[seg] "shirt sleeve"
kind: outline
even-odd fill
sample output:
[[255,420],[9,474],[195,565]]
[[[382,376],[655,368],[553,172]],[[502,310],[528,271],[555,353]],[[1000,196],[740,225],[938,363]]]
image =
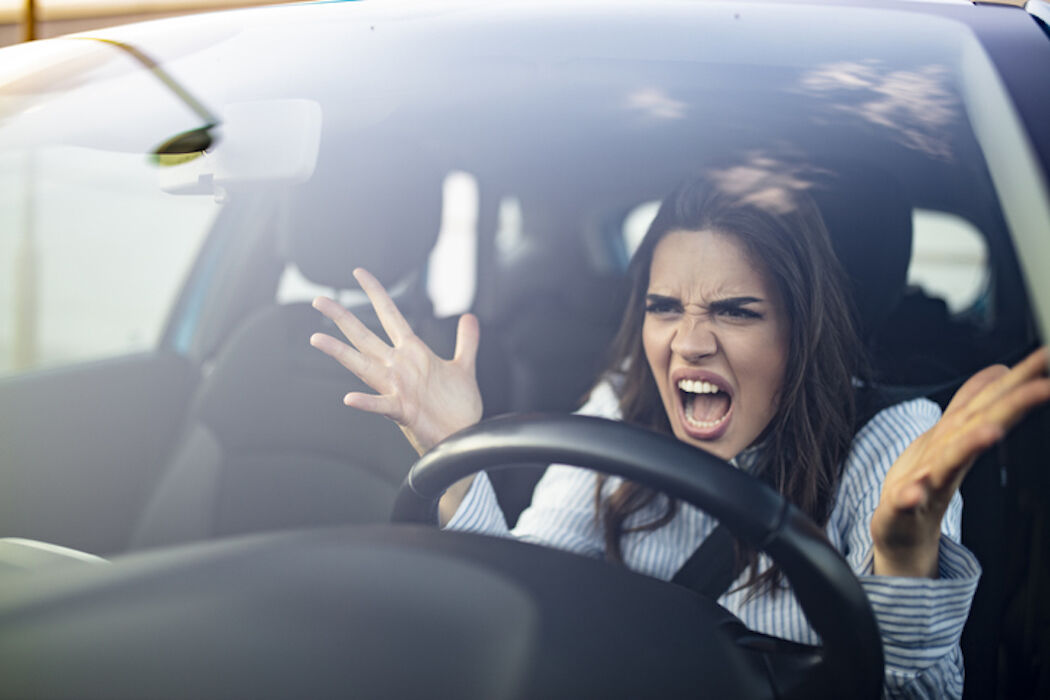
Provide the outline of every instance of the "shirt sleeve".
[[[600,557],[604,552],[604,539],[595,511],[596,474],[592,471],[567,465],[554,464],[549,466],[535,488],[531,504],[522,512],[514,529],[508,528],[491,482],[483,472],[478,474],[456,512],[446,525],[445,529],[475,532],[488,535],[514,538],[588,556]],[[603,381],[594,388],[585,404],[578,410],[577,414],[613,418],[619,418],[618,400],[610,381]]]
[[458,508],[443,528],[447,530],[472,532],[499,537],[510,537],[510,532],[491,483],[485,472],[479,472],[476,476]]
[[596,520],[593,502],[596,480],[595,472],[566,465],[550,465],[536,487],[531,505],[523,511],[515,528],[511,531],[507,525],[490,480],[484,472],[478,474],[456,512],[444,527],[448,530],[465,531],[499,537],[508,537],[584,555],[599,557],[604,551],[602,535]]
[[886,473],[903,450],[917,437],[934,425],[941,414],[937,405],[921,398],[887,408],[874,417],[858,434],[845,466],[840,499],[831,517],[839,520],[840,548],[858,576],[871,604],[881,632],[886,665],[884,690],[886,698],[957,698],[963,694],[963,668],[959,642],[981,572],[975,556],[959,543],[962,501],[956,492],[943,519],[937,579],[874,576],[870,520],[879,501]]

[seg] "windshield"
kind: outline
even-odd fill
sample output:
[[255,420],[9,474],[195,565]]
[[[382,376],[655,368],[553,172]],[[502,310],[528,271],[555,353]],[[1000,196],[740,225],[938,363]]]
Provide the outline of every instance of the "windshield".
[[[1008,235],[1015,222],[1000,197],[1002,185],[977,90],[998,79],[969,29],[945,19],[858,8],[824,8],[810,19],[805,43],[793,35],[792,8],[713,3],[701,8],[670,3],[655,6],[650,26],[622,9],[604,14],[601,32],[591,31],[596,6],[574,6],[545,21],[495,8],[430,16],[413,2],[312,6],[308,20],[284,21],[291,8],[209,17],[192,36],[178,20],[163,31],[151,25],[9,50],[0,70],[0,248],[12,283],[0,290],[0,372],[8,373],[163,347],[204,360],[219,345],[231,308],[308,298],[320,289],[350,296],[352,265],[390,266],[389,277],[403,279],[423,268],[441,315],[473,308],[491,323],[508,323],[518,298],[549,293],[571,308],[602,301],[607,282],[619,278],[659,199],[683,178],[701,171],[746,184],[764,176],[847,203],[851,216],[825,212],[848,269],[890,239],[898,240],[913,305],[943,303],[943,319],[981,348],[968,362],[990,360],[1029,339],[1026,313],[1002,301],[1024,291]],[[157,149],[181,135],[200,132],[214,142],[161,163]],[[904,213],[897,231],[873,233],[872,216],[889,206]],[[911,381],[932,370],[918,361],[896,379]],[[906,333],[879,340],[883,348],[905,344]],[[905,328],[916,320],[903,311],[893,322]],[[994,97],[1011,110],[1002,88]],[[209,238],[215,250],[198,258]],[[880,39],[892,27],[894,42]]]
[[175,196],[164,191],[153,151],[173,134],[199,126],[200,120],[158,72],[116,43],[82,39],[16,46],[0,67],[0,254],[9,283],[0,288],[0,348],[0,375],[156,348],[172,305],[220,206],[213,195]]

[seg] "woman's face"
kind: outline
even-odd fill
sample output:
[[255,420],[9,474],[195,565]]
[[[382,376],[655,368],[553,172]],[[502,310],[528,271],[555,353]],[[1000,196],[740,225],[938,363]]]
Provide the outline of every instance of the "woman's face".
[[643,330],[643,343],[646,356],[675,436],[727,460],[735,456],[757,439],[775,415],[787,359],[789,330],[782,303],[762,268],[754,264],[740,242],[733,236],[714,231],[672,231],[658,243],[652,259]]

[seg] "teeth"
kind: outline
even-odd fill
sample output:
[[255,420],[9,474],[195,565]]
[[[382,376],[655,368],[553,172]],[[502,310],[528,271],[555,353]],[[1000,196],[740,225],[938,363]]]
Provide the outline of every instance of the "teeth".
[[696,394],[715,394],[721,390],[715,385],[706,381],[683,379],[678,381],[678,388],[683,391]]
[[[706,381],[687,379],[681,379],[677,384],[679,389],[689,394],[705,394],[710,395],[719,393],[721,391],[718,386]],[[691,417],[689,407],[694,399],[688,398],[686,401],[686,407],[685,416],[687,421],[691,426],[703,429],[712,429],[724,423],[729,414],[728,412],[717,420],[711,421],[702,421],[696,420]]]
[[716,427],[725,421],[728,416],[728,413],[717,420],[713,421],[699,421],[695,420],[687,413],[685,417],[687,421],[690,425],[704,429],[708,429]]

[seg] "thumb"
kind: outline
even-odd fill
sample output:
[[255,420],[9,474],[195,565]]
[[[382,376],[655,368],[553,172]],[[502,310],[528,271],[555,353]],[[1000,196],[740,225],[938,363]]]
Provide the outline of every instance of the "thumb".
[[461,316],[458,322],[456,342],[453,361],[463,365],[468,371],[474,371],[480,336],[479,320],[472,314],[467,313]]

